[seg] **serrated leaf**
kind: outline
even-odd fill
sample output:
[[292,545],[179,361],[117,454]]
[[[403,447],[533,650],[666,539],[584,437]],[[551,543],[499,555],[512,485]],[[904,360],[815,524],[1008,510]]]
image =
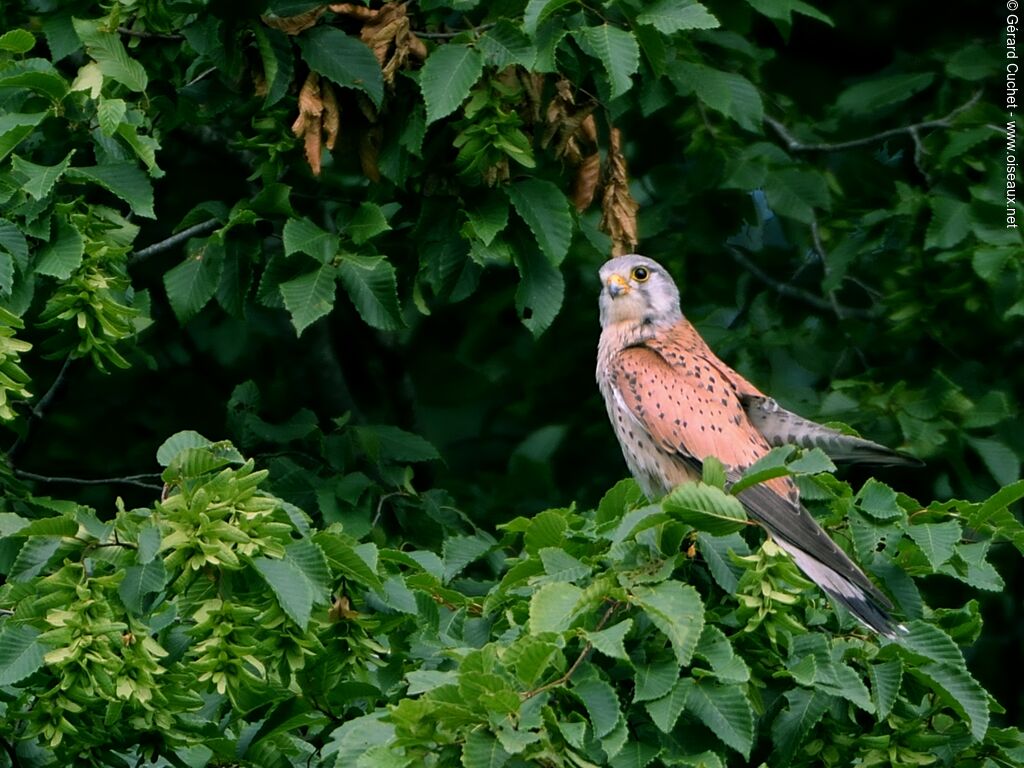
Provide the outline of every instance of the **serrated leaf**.
[[712,625],[705,625],[697,647],[695,651],[695,655],[708,661],[715,676],[720,682],[746,683],[750,678],[750,671],[743,658],[735,654],[731,642],[720,629]]
[[467,736],[463,746],[461,763],[464,768],[501,768],[507,763],[511,756],[504,750],[500,742],[486,729],[471,731]]
[[357,245],[363,244],[379,234],[391,229],[381,207],[375,203],[363,202],[345,226],[345,231]]
[[118,586],[118,593],[122,602],[129,612],[137,616],[143,615],[145,608],[145,599],[147,595],[161,591],[166,581],[166,572],[163,559],[155,559],[145,564],[128,566],[125,570],[125,577]]
[[609,24],[600,25],[577,30],[572,34],[582,50],[600,61],[608,77],[612,99],[616,98],[627,92],[632,86],[632,77],[639,69],[640,51],[636,40],[632,33]]
[[899,636],[898,645],[907,652],[911,661],[928,660],[954,667],[965,667],[964,657],[956,644],[942,629],[920,620],[916,620],[907,623],[908,633]]
[[547,632],[562,632],[568,629],[576,618],[576,612],[584,594],[581,588],[566,582],[553,582],[542,586],[531,596],[529,608],[530,632],[535,635]]
[[855,502],[860,510],[877,520],[887,521],[902,517],[906,513],[898,506],[896,492],[888,486],[870,477],[858,492],[855,498]]
[[699,482],[681,484],[662,500],[663,510],[676,519],[714,536],[721,536],[741,530],[749,524],[741,502],[735,497],[718,488]]
[[352,432],[356,436],[363,451],[375,462],[419,462],[437,460],[441,458],[437,450],[429,441],[418,435],[391,425],[371,425],[352,428]]
[[754,728],[752,707],[743,686],[702,682],[691,687],[685,703],[685,709],[700,720],[719,738],[726,744],[748,758],[753,744]]
[[463,102],[483,72],[484,58],[480,52],[468,46],[457,44],[447,44],[433,51],[428,57],[420,73],[419,84],[426,107],[426,124],[429,125],[455,111]]
[[763,104],[759,93],[751,82],[740,75],[689,62],[677,62],[671,72],[671,78],[685,93],[694,92],[699,100],[710,108],[737,122],[744,129],[754,132],[760,131],[763,118]]
[[124,85],[130,90],[138,92],[144,91],[149,83],[145,67],[139,62],[131,58],[116,32],[101,31],[98,20],[85,20],[76,18],[72,20],[76,34],[85,46],[87,52],[98,64],[104,76]]
[[212,446],[213,442],[193,430],[183,430],[172,435],[163,442],[156,452],[156,459],[161,466],[167,467],[183,451],[190,448],[204,448]]
[[539,25],[562,7],[580,2],[578,0],[529,0],[523,14],[523,30],[530,35],[534,35]]
[[977,682],[962,665],[956,666],[932,662],[916,667],[908,667],[908,672],[918,678],[923,678],[931,683],[939,698],[968,721],[973,738],[978,742],[983,741],[988,729],[989,719],[988,693]]
[[38,165],[17,156],[12,156],[12,170],[24,179],[21,183],[21,188],[34,199],[41,200],[49,195],[54,185],[68,169],[74,150],[70,150],[62,161],[52,166]]
[[382,582],[375,571],[357,551],[354,547],[341,541],[337,537],[327,534],[319,534],[314,539],[324,553],[330,567],[352,581],[375,590],[382,590]]
[[0,250],[0,296],[10,296],[14,283],[15,265],[14,258],[10,252],[5,249]]
[[572,692],[580,699],[588,713],[594,734],[597,738],[601,738],[610,733],[622,717],[619,707],[619,702],[614,690],[609,683],[595,676],[591,676],[573,683]]
[[970,232],[972,221],[970,204],[954,198],[941,195],[937,195],[930,198],[930,204],[932,215],[926,231],[925,244],[925,249],[950,249],[964,240]]
[[97,107],[97,113],[98,121],[101,131],[107,136],[113,136],[126,113],[127,105],[123,99],[110,99],[102,98]]
[[477,48],[482,52],[488,65],[500,70],[510,65],[516,64],[530,70],[536,58],[536,49],[530,38],[508,19],[499,18],[495,25],[476,41]]
[[0,36],[0,50],[7,51],[18,54],[24,54],[31,50],[35,45],[35,38],[29,30],[21,29],[13,29],[1,35]]
[[882,107],[908,100],[914,95],[928,87],[934,81],[934,73],[919,73],[894,75],[869,80],[853,85],[842,93],[836,101],[836,106],[840,111],[855,115],[870,113]]
[[831,18],[819,10],[800,0],[746,0],[752,7],[764,15],[788,24],[792,22],[792,13],[798,13],[823,22],[831,26],[836,26]]
[[304,631],[308,625],[314,600],[314,594],[309,582],[295,563],[289,560],[258,557],[253,560],[253,565],[273,592],[282,610]]
[[83,180],[97,184],[129,204],[132,211],[139,216],[155,219],[154,202],[154,192],[152,183],[143,171],[134,165],[127,163],[114,163],[89,167],[75,167],[67,170],[67,179]]
[[969,436],[966,441],[982,460],[994,479],[1001,485],[1006,486],[1013,484],[1020,479],[1021,469],[1021,461],[1017,454],[1009,445],[999,440]]
[[297,252],[305,253],[324,264],[331,262],[340,251],[340,240],[338,236],[327,232],[306,218],[299,219],[289,218],[283,227],[282,234],[285,255],[289,256]]
[[956,520],[939,523],[930,523],[908,526],[906,532],[918,546],[925,555],[933,569],[936,570],[953,556],[956,545],[962,537],[962,530],[960,525]]
[[473,207],[467,207],[465,212],[473,233],[484,245],[489,246],[498,234],[507,227],[509,212],[509,202],[505,196],[500,194],[490,194],[482,197]]
[[31,113],[9,112],[5,114],[0,114],[0,160],[4,159],[25,139],[31,134],[34,129],[50,112],[37,112]]
[[773,722],[771,731],[776,753],[783,762],[793,754],[813,727],[818,723],[835,698],[818,690],[802,688],[795,688],[784,693],[788,706],[779,713]]
[[561,307],[565,289],[564,279],[559,269],[539,251],[529,249],[527,253],[516,252],[515,261],[521,277],[515,298],[516,309],[522,322],[536,339],[552,324]]
[[291,316],[291,321],[298,336],[314,322],[331,311],[335,303],[336,281],[339,271],[331,264],[324,264],[311,272],[281,283],[279,289],[285,306]]
[[671,733],[679,717],[685,709],[687,697],[694,686],[694,680],[690,677],[689,678],[675,679],[668,693],[656,700],[647,702],[645,707],[656,727],[664,733]]
[[511,184],[506,189],[509,199],[517,212],[533,233],[539,247],[554,267],[559,266],[567,255],[573,232],[573,221],[567,197],[556,185],[548,181],[537,179],[529,179]]
[[44,59],[29,59],[5,67],[4,71],[0,73],[0,88],[25,88],[39,92],[55,103],[60,102],[68,92],[68,83],[59,74],[50,62]]
[[196,315],[213,298],[220,280],[224,258],[224,247],[211,238],[193,247],[185,261],[164,274],[163,281],[169,302],[179,322],[183,324]]
[[312,540],[308,538],[302,538],[288,544],[285,548],[285,558],[297,567],[310,586],[314,604],[322,604],[327,602],[330,593],[331,579],[325,554],[321,548]]
[[769,206],[777,213],[807,224],[815,220],[815,209],[830,209],[830,196],[827,183],[823,175],[816,171],[809,171],[788,168],[768,172],[764,190]]
[[873,663],[868,666],[868,671],[871,682],[873,699],[879,720],[887,719],[891,712],[899,691],[903,674],[903,665],[900,659],[896,658],[885,662]]
[[1002,591],[1006,584],[993,565],[986,559],[991,543],[990,539],[973,543],[962,543],[957,546],[955,564],[959,567],[962,562],[966,567],[967,572],[965,576],[957,572],[957,577],[974,588],[992,591]]
[[31,675],[42,667],[45,647],[38,639],[40,633],[32,627],[6,624],[0,634],[0,686],[13,686]]
[[655,626],[668,637],[680,665],[685,667],[689,664],[700,637],[704,624],[704,607],[699,595],[693,587],[674,581],[670,581],[651,586],[637,586],[632,589],[632,600],[644,611]]
[[445,583],[449,582],[469,564],[482,557],[493,548],[494,544],[480,536],[452,536],[445,539],[442,546],[442,550],[444,565],[444,579]]
[[338,28],[321,24],[308,29],[296,38],[303,58],[310,68],[342,87],[360,90],[368,96],[375,106],[379,108],[383,100],[384,86],[381,67],[370,48],[359,39],[346,34]]
[[402,318],[397,292],[397,281],[394,268],[388,260],[382,257],[368,258],[346,255],[339,266],[338,273],[348,295],[359,314],[366,323],[381,330],[398,330],[404,328],[406,324]]
[[610,627],[599,631],[584,633],[587,640],[594,648],[609,657],[629,661],[629,656],[625,649],[624,642],[625,637],[633,627],[633,620],[628,618]]
[[54,232],[49,243],[41,248],[34,271],[39,274],[55,277],[59,279],[67,279],[81,264],[84,252],[84,241],[78,230],[69,222],[62,218],[58,218]]
[[741,572],[733,562],[729,552],[742,556],[749,555],[749,547],[738,532],[720,537],[701,532],[697,536],[698,548],[705,561],[712,576],[722,589],[731,594],[735,594]]
[[55,536],[34,536],[28,538],[20,548],[7,573],[8,580],[12,582],[23,582],[28,581],[40,574],[60,547],[62,538]]
[[682,30],[695,29],[708,29],[720,27],[720,23],[716,17],[709,12],[707,8],[695,0],[656,0],[656,2],[646,5],[641,13],[636,17],[639,23],[653,25],[660,33],[668,35]]

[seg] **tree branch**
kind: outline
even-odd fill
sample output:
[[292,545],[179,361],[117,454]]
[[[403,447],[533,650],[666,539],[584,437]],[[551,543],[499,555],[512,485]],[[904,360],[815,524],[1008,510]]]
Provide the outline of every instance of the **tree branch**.
[[769,116],[764,117],[765,122],[772,127],[790,151],[799,152],[826,152],[837,151],[865,146],[900,135],[907,134],[916,139],[917,132],[928,129],[951,127],[953,121],[958,115],[974,106],[981,98],[982,92],[978,91],[968,101],[954,109],[942,118],[915,123],[905,126],[891,129],[857,139],[834,143],[824,142],[806,143],[797,139],[783,123]]
[[445,32],[435,32],[411,30],[417,37],[425,39],[438,39],[442,40],[449,39],[456,37],[467,32],[478,33],[486,31],[496,25],[493,23],[487,23],[479,26],[457,31]]
[[169,250],[177,245],[193,236],[211,231],[219,227],[221,223],[215,219],[211,219],[192,226],[165,239],[135,252],[129,259],[129,264],[134,265],[156,254]]
[[841,318],[845,316],[866,318],[874,316],[872,312],[863,309],[847,307],[834,300],[830,301],[808,291],[781,282],[773,278],[765,272],[737,248],[727,246],[728,251],[736,262],[764,284],[770,287],[781,295],[799,300],[817,309],[834,312]]
[[149,490],[162,491],[164,486],[153,483],[142,482],[147,479],[160,478],[158,473],[145,473],[120,477],[104,478],[79,478],[59,476],[47,476],[19,469],[14,469],[14,474],[19,478],[47,483],[62,483],[82,485],[103,485],[116,484],[131,485]]
[[13,462],[19,453],[23,450],[29,439],[34,423],[42,418],[61,388],[69,370],[73,358],[69,355],[64,361],[58,374],[47,391],[37,402],[30,412],[26,420],[24,434],[18,437],[7,452],[9,460]]
[[124,26],[119,26],[117,29],[118,33],[128,36],[143,39],[152,39],[173,40],[177,41],[185,39],[184,35],[171,33],[156,33],[132,29]]

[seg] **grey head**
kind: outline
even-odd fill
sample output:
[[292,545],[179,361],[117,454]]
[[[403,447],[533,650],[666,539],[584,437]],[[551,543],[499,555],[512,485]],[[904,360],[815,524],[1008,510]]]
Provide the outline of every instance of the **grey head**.
[[670,274],[656,260],[637,254],[628,254],[611,259],[603,264],[599,272],[602,285],[599,301],[602,328],[621,323],[637,325],[670,326],[682,319],[679,291]]

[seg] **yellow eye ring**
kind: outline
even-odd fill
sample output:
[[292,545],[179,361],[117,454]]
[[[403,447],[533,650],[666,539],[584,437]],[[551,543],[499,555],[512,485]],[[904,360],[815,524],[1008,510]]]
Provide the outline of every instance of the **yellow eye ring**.
[[650,276],[650,271],[646,267],[638,266],[633,269],[631,273],[631,277],[638,282],[645,282]]

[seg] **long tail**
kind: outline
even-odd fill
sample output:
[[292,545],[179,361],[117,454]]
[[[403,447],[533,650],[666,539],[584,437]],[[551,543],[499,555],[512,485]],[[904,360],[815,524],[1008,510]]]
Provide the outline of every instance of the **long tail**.
[[888,638],[896,638],[899,627],[891,615],[892,603],[868,578],[864,573],[827,534],[808,511],[798,503],[785,499],[765,485],[755,485],[738,494],[738,498],[751,516],[763,526],[782,549],[792,557],[802,572],[823,590],[850,611],[853,616],[870,629]]

